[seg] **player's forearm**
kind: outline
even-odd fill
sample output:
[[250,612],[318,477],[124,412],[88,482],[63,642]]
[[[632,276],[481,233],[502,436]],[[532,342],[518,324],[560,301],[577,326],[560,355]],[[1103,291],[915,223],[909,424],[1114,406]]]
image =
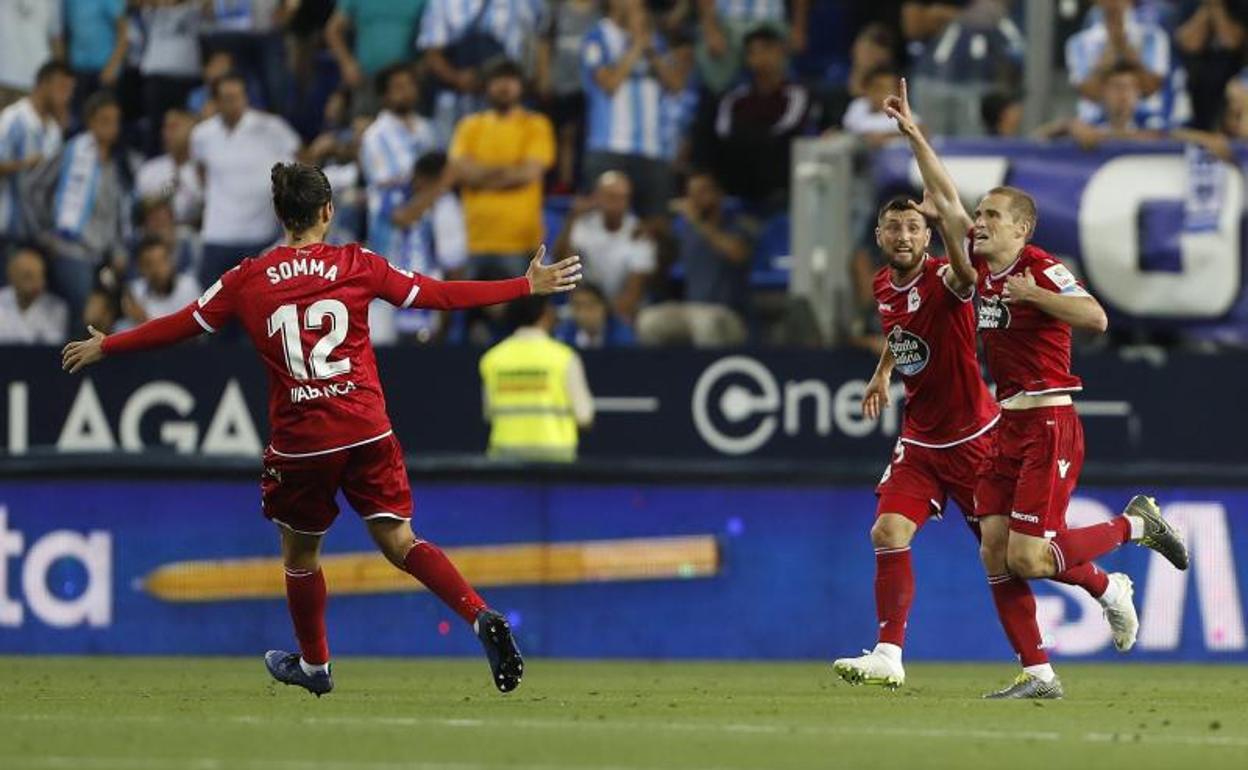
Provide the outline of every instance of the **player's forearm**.
[[1108,329],[1107,317],[1101,305],[1095,298],[1088,296],[1067,296],[1043,290],[1036,293],[1037,297],[1031,301],[1037,308],[1060,321],[1067,323],[1073,328],[1102,333]]
[[131,352],[163,347],[197,336],[206,330],[195,318],[197,303],[193,303],[174,313],[148,321],[129,330],[106,336],[101,344],[102,351],[107,355]]
[[873,376],[882,380],[887,381],[891,380],[891,376],[895,365],[895,360],[890,345],[884,344],[883,348]]
[[424,276],[414,302],[414,307],[442,310],[453,310],[474,308],[507,302],[527,296],[531,293],[530,285],[527,277],[522,276],[515,278],[498,281],[441,281]]
[[933,200],[943,219],[958,219],[947,223],[953,227],[961,224],[963,219],[969,221],[962,204],[954,181],[928,140],[917,127],[906,134],[915,157],[926,190]]
[[970,289],[974,287],[978,279],[978,274],[971,262],[966,247],[966,239],[967,227],[961,227],[956,230],[950,230],[950,224],[942,218],[940,230],[945,244],[953,275],[952,279],[946,281],[946,285],[960,295],[965,295]]

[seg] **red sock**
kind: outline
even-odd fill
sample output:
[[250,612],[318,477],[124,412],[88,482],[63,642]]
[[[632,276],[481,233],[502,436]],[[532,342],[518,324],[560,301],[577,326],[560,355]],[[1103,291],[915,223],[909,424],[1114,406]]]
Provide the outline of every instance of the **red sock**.
[[914,578],[910,547],[875,550],[876,565],[875,594],[879,627],[878,641],[903,646],[908,616],[914,596]]
[[1042,638],[1036,619],[1036,601],[1028,583],[1024,580],[1007,574],[990,576],[988,580],[1001,624],[1009,641],[1023,666],[1040,665],[1048,662],[1048,656],[1042,645]]
[[1126,516],[1117,516],[1109,522],[1060,532],[1050,542],[1050,548],[1056,560],[1058,573],[1062,573],[1074,567],[1087,563],[1115,549],[1129,541],[1131,532],[1130,523]]
[[287,568],[285,572],[285,581],[289,609],[303,660],[310,664],[326,664],[329,660],[329,654],[325,621],[325,612],[327,601],[326,583],[321,569],[312,572]]
[[1104,594],[1108,587],[1109,580],[1108,575],[1091,562],[1087,562],[1057,574],[1051,578],[1053,581],[1083,588],[1094,598],[1099,598]]
[[478,613],[487,607],[486,603],[465,580],[453,564],[438,547],[425,541],[417,541],[405,558],[405,570],[428,588],[468,623],[473,623]]

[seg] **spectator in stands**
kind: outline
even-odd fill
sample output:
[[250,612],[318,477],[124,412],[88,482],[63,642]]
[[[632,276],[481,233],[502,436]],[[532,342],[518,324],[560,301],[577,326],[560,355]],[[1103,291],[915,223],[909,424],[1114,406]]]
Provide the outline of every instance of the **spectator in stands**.
[[1149,123],[1155,125],[1155,116],[1150,116],[1142,106],[1139,69],[1129,62],[1120,62],[1103,75],[1098,117],[1091,123],[1076,118],[1070,125],[1070,134],[1084,149],[1093,149],[1104,141],[1119,140],[1152,140],[1162,137],[1161,131],[1145,126]]
[[[187,272],[198,275],[202,262],[202,246],[197,227],[176,222],[173,199],[169,197],[142,198],[138,204],[138,229],[132,241],[136,245],[151,239],[158,239],[164,242],[174,259],[175,269],[179,272]],[[128,266],[127,274],[131,272]]]
[[895,67],[896,35],[892,29],[880,22],[869,22],[855,36],[850,49],[850,68],[844,82],[826,89],[824,93],[822,111],[827,122],[838,127],[850,103],[856,98],[865,95],[867,78],[881,67]]
[[1102,21],[1070,37],[1066,43],[1066,64],[1071,83],[1077,88],[1081,96],[1076,117],[1089,125],[1100,119],[1101,97],[1107,76],[1117,65],[1124,63],[1137,69],[1141,91],[1144,98],[1145,126],[1159,129],[1172,119],[1176,99],[1181,95],[1168,85],[1172,67],[1169,37],[1164,29],[1154,24],[1143,23],[1131,15],[1132,0],[1096,0],[1103,14]]
[[[405,269],[440,279],[461,279],[468,257],[466,232],[462,204],[452,188],[447,156],[443,152],[434,150],[423,155],[415,162],[410,200],[391,214],[391,225],[401,235],[396,245],[397,250],[388,255],[394,263]],[[448,331],[447,314],[423,309],[407,308],[398,311],[394,319],[394,329],[401,338],[423,344],[442,339]],[[377,330],[374,326],[373,335],[376,343]]]
[[48,293],[45,262],[42,254],[33,247],[25,246],[16,250],[6,261],[7,286],[0,288],[0,344],[33,344],[56,345],[64,343],[67,339],[69,319],[68,307],[63,300]]
[[53,286],[67,301],[74,318],[80,318],[90,290],[95,271],[101,263],[126,264],[126,243],[131,223],[131,203],[137,164],[121,143],[121,112],[118,102],[111,92],[101,91],[89,97],[84,106],[84,120],[87,130],[71,139],[50,162],[40,167],[30,179],[30,190],[24,201],[29,207],[27,213],[52,257],[50,267]]
[[201,165],[205,181],[205,203],[201,235],[204,243],[200,283],[208,287],[243,257],[259,254],[272,244],[278,235],[278,227],[271,208],[270,169],[274,163],[292,161],[300,148],[300,139],[282,118],[249,108],[245,78],[231,73],[213,82],[213,96],[219,108],[218,114],[196,126],[191,135],[191,158]]
[[[343,84],[354,91],[352,106],[357,115],[374,113],[381,95],[375,86],[382,70],[411,58],[428,0],[340,0],[325,30],[325,42],[339,67]],[[353,33],[353,45],[347,45],[348,32]]]
[[82,323],[106,334],[129,328],[134,325],[123,314],[123,303],[126,291],[121,275],[121,271],[112,265],[107,264],[101,266],[96,272],[90,294],[83,312]]
[[129,43],[128,31],[129,23],[126,14],[126,0],[75,0],[64,4],[66,29],[69,41],[69,63],[75,74],[78,85],[75,107],[79,107],[86,97],[101,88],[116,89],[124,69]]
[[468,243],[470,277],[481,279],[513,277],[524,273],[530,254],[543,240],[542,203],[542,179],[555,160],[552,125],[545,116],[529,111],[519,104],[523,89],[522,70],[511,60],[498,60],[486,70],[485,85],[489,109],[464,118],[456,128],[450,149],[453,177],[462,188]]
[[980,102],[980,109],[983,126],[983,133],[988,136],[1005,138],[1016,137],[1022,134],[1023,108],[1022,98],[1015,92],[1007,91],[995,91],[987,94]]
[[441,143],[445,145],[459,119],[482,107],[481,93],[484,69],[490,61],[503,57],[518,62],[526,60],[527,47],[536,37],[546,9],[545,0],[429,0],[421,26],[417,45],[425,54],[424,63],[437,85],[430,97],[434,99],[434,124]]
[[863,137],[872,148],[880,147],[896,138],[896,128],[894,122],[884,111],[884,100],[898,92],[900,87],[900,76],[897,71],[887,67],[880,67],[864,79],[865,93],[851,102],[842,120],[844,131]]
[[638,338],[645,345],[692,344],[701,348],[743,344],[747,335],[743,318],[747,311],[749,273],[753,255],[753,239],[744,217],[726,210],[723,191],[711,173],[699,170],[687,182],[687,197],[673,202],[671,207],[679,216],[676,226],[679,259],[685,273],[685,301],[667,302],[641,309],[637,321]]
[[1174,38],[1181,59],[1189,77],[1189,89],[1192,97],[1193,125],[1200,129],[1211,129],[1215,127],[1222,106],[1225,86],[1239,70],[1243,62],[1245,41],[1248,36],[1248,3],[1243,0],[1184,0],[1180,13],[1181,23],[1175,31]]
[[572,294],[569,303],[570,317],[557,326],[554,333],[555,339],[580,350],[610,347],[628,347],[636,345],[636,337],[631,327],[614,313],[602,288],[592,282],[582,282]]
[[595,410],[580,356],[568,346],[551,338],[555,315],[546,297],[530,296],[513,302],[506,307],[507,319],[516,331],[482,355],[479,367],[483,385],[483,411],[491,426],[488,452],[491,457],[546,462],[570,462],[576,459],[579,430],[588,430],[592,425]]
[[608,171],[599,177],[592,199],[576,199],[554,247],[555,260],[560,260],[574,254],[581,255],[586,280],[595,283],[597,291],[605,295],[613,312],[631,322],[644,300],[646,287],[656,270],[656,245],[636,215],[629,210],[633,184],[622,172]]
[[[38,70],[45,63],[53,60],[64,61],[65,51],[62,20],[62,2],[30,2],[0,2],[0,109],[31,93],[36,84]],[[56,119],[64,125],[68,122],[69,115],[66,111],[55,115]]]
[[[237,71],[234,55],[226,49],[210,52],[205,58],[202,73],[202,82],[187,95],[186,108],[200,120],[209,118],[216,114],[217,108],[212,96],[212,84],[221,77]],[[257,95],[248,81],[247,88],[249,102],[256,103]]]
[[[735,83],[741,68],[744,37],[750,29],[762,22],[786,28],[785,0],[697,0],[700,38],[697,54],[697,62],[702,81],[713,94],[720,94]],[[796,53],[805,51],[810,0],[792,0],[791,24],[787,27],[790,49]]]
[[144,109],[146,120],[146,133],[145,152],[155,154],[158,149],[159,127],[165,113],[170,109],[186,104],[187,96],[199,83],[201,63],[199,37],[201,18],[201,4],[195,0],[146,0],[142,7],[142,21],[145,32],[145,41],[139,69],[142,76]]
[[136,324],[178,311],[198,298],[202,292],[200,284],[190,272],[178,272],[174,256],[165,240],[158,237],[150,237],[140,243],[136,253],[137,269],[140,277],[131,282],[128,293],[123,300],[123,310],[131,322]]
[[709,129],[695,148],[704,147],[703,157],[694,157],[697,165],[712,168],[728,193],[742,199],[757,213],[767,214],[786,209],[788,201],[792,140],[811,131],[813,107],[809,89],[787,78],[786,43],[777,28],[759,25],[746,35],[744,44],[748,82],[729,91],[712,106],[714,113],[702,122]]
[[73,94],[75,80],[69,68],[61,62],[48,62],[39,68],[33,89],[28,97],[23,97],[0,112],[0,259],[5,255],[7,246],[20,240],[33,238],[21,200],[33,171],[43,162],[53,157],[62,147],[62,129],[55,116],[66,111]]
[[580,53],[586,35],[600,19],[598,0],[555,0],[537,44],[535,83],[538,96],[555,129],[557,140],[557,161],[553,191],[568,194],[576,186],[579,150],[584,134],[586,102],[584,88],[580,75]]
[[158,198],[168,198],[172,201],[177,224],[198,226],[201,218],[204,200],[203,187],[198,168],[190,157],[190,137],[196,121],[189,112],[177,107],[165,113],[162,130],[162,145],[166,153],[143,163],[139,170],[136,183],[136,191],[141,199]]
[[256,103],[276,114],[287,115],[287,97],[290,81],[285,52],[285,41],[281,30],[298,4],[280,0],[230,0],[223,2],[212,2],[210,15],[201,38],[206,51],[227,50],[233,54],[236,69],[249,73],[261,88],[261,99]]
[[405,236],[391,224],[391,214],[410,198],[413,169],[418,158],[436,147],[436,140],[430,123],[416,112],[418,93],[415,76],[407,65],[395,63],[376,75],[376,92],[381,95],[383,109],[364,133],[361,150],[362,168],[368,191],[368,245],[374,252],[392,257],[399,251],[399,241]]
[[664,113],[664,93],[674,96],[684,93],[688,85],[691,61],[669,51],[665,40],[653,31],[648,13],[640,0],[608,0],[606,16],[588,34],[582,52],[582,72],[588,100],[588,127],[583,175],[590,185],[606,171],[619,170],[635,183],[635,208],[643,220],[663,216],[675,184],[666,154],[669,150],[658,117]]
[[973,0],[923,46],[911,69],[911,89],[917,110],[924,115],[928,130],[936,135],[977,136],[982,131],[981,100],[985,94],[1000,88],[1016,88],[1020,85],[1024,44],[1023,36],[1009,16],[1007,0]]

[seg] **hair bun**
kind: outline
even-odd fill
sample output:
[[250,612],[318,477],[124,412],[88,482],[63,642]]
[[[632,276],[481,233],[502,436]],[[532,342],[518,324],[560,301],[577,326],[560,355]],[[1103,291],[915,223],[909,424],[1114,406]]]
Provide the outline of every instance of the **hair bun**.
[[280,162],[273,164],[271,171],[271,180],[275,196],[279,196],[284,194],[288,185],[289,177],[289,169],[287,165]]

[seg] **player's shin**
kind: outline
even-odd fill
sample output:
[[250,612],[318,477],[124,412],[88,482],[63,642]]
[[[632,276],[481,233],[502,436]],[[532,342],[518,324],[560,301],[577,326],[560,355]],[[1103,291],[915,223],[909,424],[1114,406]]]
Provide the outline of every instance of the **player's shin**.
[[466,581],[454,565],[437,546],[422,540],[417,540],[408,552],[403,562],[403,569],[423,584],[468,623],[473,624],[479,613],[487,607],[486,603]]
[[914,596],[915,584],[910,547],[906,546],[898,548],[875,548],[876,565],[875,594],[879,630],[877,651],[881,649],[894,654],[899,658],[901,649],[904,645],[907,622]]
[[1056,563],[1056,570],[1058,574],[1087,563],[1116,549],[1131,539],[1131,526],[1127,516],[1119,516],[1108,522],[1059,532],[1050,542],[1050,549]]
[[314,570],[297,569],[288,567],[285,572],[285,580],[288,606],[304,664],[315,669],[326,666],[329,660],[325,612],[327,601],[327,591],[323,572],[319,567]]
[[1036,603],[1034,595],[1026,580],[1007,574],[989,575],[988,580],[999,618],[1006,636],[1025,670],[1047,681],[1052,675],[1040,630],[1036,618]]
[[1053,581],[1082,588],[1094,598],[1101,598],[1109,587],[1109,575],[1092,563],[1088,562],[1070,568],[1053,576]]

